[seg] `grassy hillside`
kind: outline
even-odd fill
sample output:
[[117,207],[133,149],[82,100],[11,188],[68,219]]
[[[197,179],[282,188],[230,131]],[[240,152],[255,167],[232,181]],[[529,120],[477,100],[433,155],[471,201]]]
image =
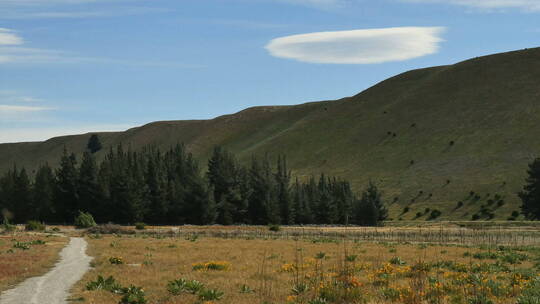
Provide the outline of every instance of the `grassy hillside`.
[[[248,161],[251,155],[286,153],[294,174],[305,177],[322,171],[349,179],[358,191],[371,179],[382,188],[394,219],[412,220],[426,208],[442,210],[441,219],[469,220],[484,205],[494,212],[496,219],[506,219],[519,205],[516,194],[523,184],[527,163],[540,153],[540,48],[519,51],[477,58],[453,65],[410,71],[386,80],[355,96],[334,101],[315,102],[293,106],[256,107],[210,120],[157,122],[123,132],[99,134],[105,147],[122,143],[137,148],[147,144],[167,146],[183,141],[204,162],[214,145],[223,145],[238,155],[242,161]],[[31,169],[44,162],[55,164],[64,146],[78,153],[83,151],[89,134],[54,138],[41,143],[0,144],[0,172],[15,163]],[[505,202],[501,205],[487,203],[497,195]],[[410,211],[402,215],[404,207],[409,207]],[[464,206],[457,208],[457,201],[462,201]],[[426,214],[417,219],[427,219]]]

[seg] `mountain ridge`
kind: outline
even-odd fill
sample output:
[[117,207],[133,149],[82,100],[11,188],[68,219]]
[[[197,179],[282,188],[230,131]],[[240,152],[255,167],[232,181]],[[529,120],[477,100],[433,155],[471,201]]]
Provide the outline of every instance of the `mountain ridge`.
[[[258,106],[206,120],[178,120],[154,122],[120,132],[98,132],[105,148],[122,143],[137,149],[146,145],[165,147],[183,142],[204,165],[214,145],[222,145],[236,154],[241,162],[247,163],[252,155],[271,155],[286,154],[294,174],[302,178],[322,172],[350,179],[356,191],[360,191],[370,179],[380,186],[390,207],[390,215],[395,219],[425,219],[426,215],[416,216],[427,208],[442,210],[441,219],[468,219],[484,208],[491,208],[496,219],[505,219],[518,208],[519,201],[516,195],[524,181],[527,163],[540,153],[540,141],[535,140],[540,134],[540,126],[536,123],[540,117],[540,47],[479,57],[453,64],[408,71],[389,78],[353,96],[331,101],[310,102],[291,106]],[[45,162],[55,165],[64,146],[79,155],[83,151],[90,133],[53,138],[43,142],[0,144],[0,173],[15,164],[32,169]],[[489,202],[497,194],[505,202],[496,208]],[[472,191],[481,197],[473,202],[468,194]],[[458,201],[463,201],[465,206],[455,209]],[[404,207],[409,207],[410,211],[403,214]]]

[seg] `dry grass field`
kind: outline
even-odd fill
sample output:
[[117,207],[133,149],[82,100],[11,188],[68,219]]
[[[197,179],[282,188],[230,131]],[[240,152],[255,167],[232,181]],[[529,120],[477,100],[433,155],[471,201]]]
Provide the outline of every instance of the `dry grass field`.
[[[326,238],[285,239],[280,237],[216,238],[199,234],[155,235],[138,234],[134,235],[88,235],[89,255],[94,256],[93,267],[73,289],[73,300],[96,304],[137,303],[167,304],[180,303],[223,303],[236,304],[269,303],[301,303],[312,304],[335,303],[395,303],[418,304],[466,303],[472,304],[515,303],[525,303],[540,290],[539,272],[540,260],[540,249],[532,246],[442,245],[411,243],[371,242]],[[119,288],[132,286],[129,299]],[[113,277],[114,281],[97,281],[98,276]]]
[[44,274],[51,267],[52,267],[59,258],[58,253],[67,243],[69,238],[44,234],[34,234],[22,232],[13,233],[0,235],[0,292],[8,289],[27,278]]

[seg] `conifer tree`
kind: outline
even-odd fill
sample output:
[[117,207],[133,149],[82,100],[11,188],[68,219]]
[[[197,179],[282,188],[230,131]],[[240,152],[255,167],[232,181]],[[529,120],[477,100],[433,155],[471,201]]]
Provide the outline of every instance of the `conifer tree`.
[[102,145],[100,140],[97,134],[92,134],[89,139],[87,145],[87,150],[91,152],[92,154],[97,152],[102,149]]
[[102,200],[101,188],[98,182],[98,168],[94,156],[89,152],[84,152],[79,170],[78,179],[78,183],[79,211],[88,212],[100,221],[99,216],[100,211],[98,207],[99,202]]
[[529,164],[527,172],[528,176],[526,180],[526,184],[521,192],[518,194],[522,201],[521,209],[526,218],[533,220],[540,220],[540,158],[538,158]]
[[77,184],[78,174],[76,166],[76,158],[74,154],[68,154],[67,150],[64,146],[63,154],[60,161],[60,166],[56,171],[56,184],[54,196],[56,215],[55,221],[67,223],[73,221],[74,218],[78,213],[79,208],[78,203],[79,198],[77,192]]
[[55,179],[53,171],[47,163],[39,168],[37,172],[35,177],[35,181],[33,186],[32,199],[32,203],[33,207],[36,211],[36,220],[43,221],[47,221],[53,218],[55,213],[54,202]]
[[29,178],[27,174],[24,168],[17,173],[15,169],[15,178],[13,196],[13,201],[14,203],[11,210],[14,216],[16,222],[20,223],[24,223],[31,219],[35,219],[37,216],[35,208],[33,208],[31,198],[31,191]]

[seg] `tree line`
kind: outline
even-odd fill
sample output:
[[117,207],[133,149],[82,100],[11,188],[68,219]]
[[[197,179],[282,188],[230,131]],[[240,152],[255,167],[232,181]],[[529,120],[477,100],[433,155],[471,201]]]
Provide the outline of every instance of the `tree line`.
[[79,211],[88,212],[99,222],[129,223],[142,222],[153,224],[253,224],[257,225],[276,224],[335,224],[375,226],[387,218],[387,211],[376,186],[370,183],[360,196],[355,195],[348,181],[323,174],[303,180],[292,177],[285,156],[280,156],[272,163],[268,156],[253,157],[247,166],[241,165],[233,154],[220,147],[215,147],[205,170],[201,170],[193,155],[187,151],[183,145],[178,145],[165,151],[152,147],[145,147],[139,152],[119,146],[109,149],[102,161],[97,161],[94,153],[97,149],[88,149],[79,161],[74,154],[64,149],[58,168],[54,169],[47,164],[38,168],[34,176],[30,177],[26,170],[15,166],[0,178],[0,210],[15,223],[23,223],[29,220],[36,220],[49,223],[72,223]]

